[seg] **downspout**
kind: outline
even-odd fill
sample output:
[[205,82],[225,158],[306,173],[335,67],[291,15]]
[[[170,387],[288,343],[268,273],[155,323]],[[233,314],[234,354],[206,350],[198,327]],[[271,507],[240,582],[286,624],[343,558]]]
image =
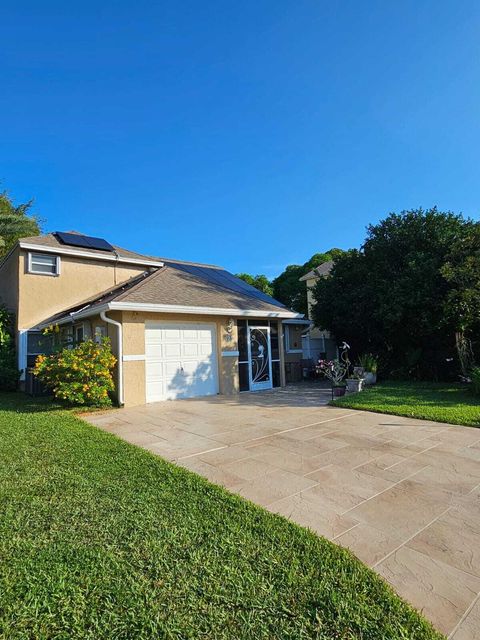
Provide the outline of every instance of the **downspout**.
[[123,335],[122,324],[108,317],[107,316],[105,311],[102,311],[100,314],[101,319],[108,324],[113,325],[117,327],[117,340],[118,362],[118,398],[120,406],[124,405],[123,365]]

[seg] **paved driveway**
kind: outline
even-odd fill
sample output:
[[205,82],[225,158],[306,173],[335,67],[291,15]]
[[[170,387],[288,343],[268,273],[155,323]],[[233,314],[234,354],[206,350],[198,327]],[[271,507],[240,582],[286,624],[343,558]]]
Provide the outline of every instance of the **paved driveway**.
[[396,591],[420,610],[442,631],[456,640],[473,640],[480,636],[480,430],[384,415],[327,407],[328,392],[317,387],[299,385],[285,390],[241,395],[232,399],[224,397],[166,402],[90,416],[85,419],[98,426],[204,476],[274,512],[281,514],[348,548],[392,584]]

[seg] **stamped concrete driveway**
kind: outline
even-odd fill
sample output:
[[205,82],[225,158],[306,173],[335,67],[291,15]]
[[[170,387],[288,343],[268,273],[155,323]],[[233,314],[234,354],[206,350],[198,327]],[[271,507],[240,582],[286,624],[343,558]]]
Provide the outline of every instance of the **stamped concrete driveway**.
[[160,403],[88,416],[88,421],[203,476],[352,550],[359,558],[372,567],[443,632],[456,640],[474,640],[480,636],[480,430],[384,415],[327,407],[328,392],[317,387],[300,385],[282,390],[244,395],[234,398],[220,397]]

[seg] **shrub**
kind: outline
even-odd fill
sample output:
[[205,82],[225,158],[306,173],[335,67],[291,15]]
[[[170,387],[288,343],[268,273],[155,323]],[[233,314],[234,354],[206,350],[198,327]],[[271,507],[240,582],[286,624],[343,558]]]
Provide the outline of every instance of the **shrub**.
[[374,355],[370,354],[364,354],[359,357],[359,365],[363,368],[365,372],[377,373],[378,363],[378,359]]
[[112,404],[109,394],[114,388],[112,373],[116,360],[111,351],[110,342],[107,337],[99,344],[90,339],[86,340],[73,348],[65,348],[55,354],[48,356],[38,356],[34,370],[34,374],[47,386],[51,388],[55,397],[75,405],[98,406],[108,406]]
[[480,397],[480,366],[477,366],[472,369],[471,376],[471,378],[472,390],[475,395],[479,395]]
[[7,391],[15,391],[18,385],[20,374],[16,362],[16,355],[15,344],[13,334],[14,316],[10,313],[2,306],[0,309],[0,390]]

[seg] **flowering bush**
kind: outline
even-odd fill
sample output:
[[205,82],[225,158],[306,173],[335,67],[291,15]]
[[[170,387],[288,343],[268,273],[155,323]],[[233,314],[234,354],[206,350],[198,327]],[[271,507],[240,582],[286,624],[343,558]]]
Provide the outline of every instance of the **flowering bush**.
[[319,360],[318,364],[318,368],[323,375],[332,383],[332,386],[345,386],[344,379],[348,372],[348,365],[344,362],[336,359],[331,361],[323,360]]
[[112,373],[116,360],[111,351],[110,342],[107,337],[99,344],[92,340],[86,340],[73,348],[65,348],[59,352],[49,356],[38,356],[35,367],[34,373],[44,384],[52,389],[56,398],[78,405],[101,406],[108,406],[112,403],[108,394],[114,390]]

